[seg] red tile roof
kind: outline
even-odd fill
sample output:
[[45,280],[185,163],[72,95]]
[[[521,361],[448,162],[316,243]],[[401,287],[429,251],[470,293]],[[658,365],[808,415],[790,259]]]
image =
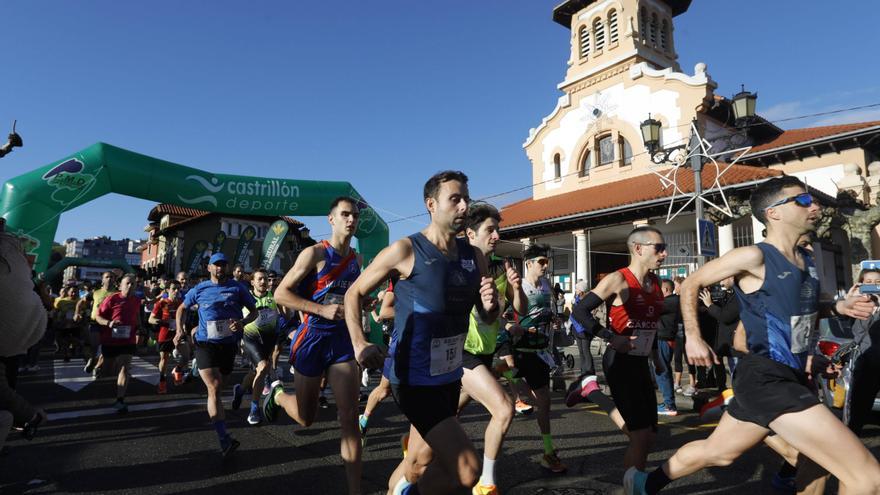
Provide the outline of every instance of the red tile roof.
[[[174,216],[184,217],[176,222],[169,224],[164,230],[175,228],[190,222],[210,215],[219,213],[202,210],[170,204],[160,203],[151,210],[148,216],[148,220],[157,222],[166,214]],[[262,217],[251,215],[229,215],[235,217],[243,217],[251,219],[261,219],[265,221],[269,218],[279,218],[284,220],[292,227],[299,228],[305,225],[303,223],[289,216],[271,217]]]
[[[655,200],[669,198],[672,194],[671,186],[664,189],[658,177],[653,173],[586,188],[541,199],[527,199],[502,207],[502,229],[558,218],[598,211]],[[721,186],[726,186],[749,183],[781,175],[781,171],[765,168],[742,165],[734,165],[720,177]],[[688,169],[678,174],[678,184],[684,192],[692,192],[694,188],[693,173]],[[715,177],[715,167],[709,166],[703,170],[702,179],[704,190],[712,187]]]
[[858,123],[827,126],[806,128],[787,130],[777,137],[770,141],[754,147],[749,152],[750,155],[770,150],[830,137],[837,135],[878,126],[880,126],[880,121],[870,121]]

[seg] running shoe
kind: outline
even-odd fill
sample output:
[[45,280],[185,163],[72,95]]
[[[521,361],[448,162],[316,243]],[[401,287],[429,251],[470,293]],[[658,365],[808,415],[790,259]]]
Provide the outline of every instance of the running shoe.
[[696,392],[695,388],[693,386],[689,385],[683,389],[682,394],[683,395],[687,397],[692,397]]
[[92,371],[92,375],[94,379],[97,379],[101,377],[102,368],[98,366],[96,366]]
[[408,451],[408,444],[410,436],[408,432],[401,437],[400,443],[404,459],[405,458],[406,458]]
[[191,370],[191,375],[193,378],[197,378],[199,376],[198,365],[197,361],[193,358]]
[[117,414],[124,414],[128,412],[128,408],[126,404],[125,403],[118,400],[112,406],[115,410]]
[[275,396],[280,393],[283,393],[283,386],[281,380],[277,380],[270,386],[270,393],[263,398],[262,409],[264,418],[270,422],[274,422],[277,418],[279,407],[275,401]]
[[569,386],[565,401],[567,407],[573,407],[579,403],[586,401],[587,396],[594,391],[599,390],[597,378],[594,374],[585,374],[575,381]]
[[568,468],[562,463],[555,451],[550,454],[544,454],[540,462],[541,467],[555,474],[560,474],[566,472]]
[[648,474],[638,470],[634,467],[630,467],[625,473],[623,481],[624,491],[624,495],[647,495],[645,488]]
[[495,485],[486,485],[479,483],[473,487],[472,492],[473,495],[499,495],[499,491]]
[[678,414],[677,409],[668,407],[664,404],[657,405],[657,414],[664,416],[677,416]]
[[167,382],[165,381],[159,381],[157,391],[158,394],[161,395],[167,394]]
[[319,407],[322,409],[327,409],[329,406],[328,400],[325,396],[321,395],[319,398]]
[[364,369],[362,373],[361,380],[361,385],[366,388],[369,384],[370,377],[367,369]]
[[244,388],[239,384],[235,384],[233,387],[233,397],[231,402],[231,406],[233,410],[237,410],[240,408],[244,394]]
[[533,407],[527,403],[521,400],[517,400],[515,404],[515,410],[516,414],[523,415],[530,415],[533,411]]
[[366,444],[367,433],[368,421],[368,417],[362,414],[358,417],[358,424],[361,437],[362,448],[364,448]]
[[247,418],[247,422],[251,425],[258,425],[262,420],[262,414],[260,408],[258,404],[252,403],[250,408],[250,412]]
[[240,446],[240,442],[239,442],[228,434],[224,438],[220,440],[222,455],[225,458],[229,456],[233,452]]
[[91,373],[95,366],[95,360],[90,358],[86,363],[83,369],[83,372],[87,374]]
[[680,384],[675,384],[674,387],[674,392],[677,394],[682,395],[683,393],[683,389]]
[[184,378],[183,373],[179,368],[175,368],[172,372],[172,378],[175,386],[179,386],[184,383]]
[[776,490],[782,493],[789,494],[796,494],[797,492],[795,477],[784,477],[779,475],[781,474],[776,473],[771,480],[771,486]]

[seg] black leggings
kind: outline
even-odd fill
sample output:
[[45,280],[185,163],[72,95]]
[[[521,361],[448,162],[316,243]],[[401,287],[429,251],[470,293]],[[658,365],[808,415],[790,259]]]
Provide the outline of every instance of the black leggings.
[[858,357],[854,367],[850,395],[851,412],[849,426],[852,431],[858,435],[866,423],[870,420],[875,397],[880,390],[880,349],[872,347]]
[[[674,372],[681,373],[683,372],[683,364],[686,359],[685,342],[685,338],[683,333],[679,332],[676,336],[675,343],[675,347],[673,352]],[[696,374],[696,367],[688,363],[688,373],[692,375]]]

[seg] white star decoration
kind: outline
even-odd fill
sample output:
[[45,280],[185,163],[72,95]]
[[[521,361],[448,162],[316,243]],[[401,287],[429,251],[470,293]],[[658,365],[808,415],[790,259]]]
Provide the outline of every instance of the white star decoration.
[[586,124],[586,130],[589,131],[595,126],[596,130],[601,130],[605,128],[609,122],[609,116],[616,112],[617,106],[613,104],[610,98],[600,92],[594,98],[595,104],[591,104],[584,100],[580,105],[586,112],[580,120]]
[[[720,182],[720,177],[751,149],[750,146],[710,153],[712,145],[700,135],[696,127],[692,123],[691,131],[697,138],[700,146],[678,153],[673,161],[674,165],[670,169],[660,172],[654,166],[649,169],[658,177],[664,190],[671,186],[673,190],[668,209],[666,223],[670,223],[674,219],[695,200],[700,201],[728,216],[734,217]],[[699,156],[703,158],[703,170],[709,165],[714,165],[716,174],[712,185],[698,196],[695,192],[686,193],[680,186],[677,180],[678,173],[683,168],[689,168],[688,163],[693,156]],[[715,158],[732,154],[736,157],[722,168]],[[712,201],[708,195],[715,190],[720,194],[723,206]],[[688,198],[673,214],[673,209],[676,199]]]

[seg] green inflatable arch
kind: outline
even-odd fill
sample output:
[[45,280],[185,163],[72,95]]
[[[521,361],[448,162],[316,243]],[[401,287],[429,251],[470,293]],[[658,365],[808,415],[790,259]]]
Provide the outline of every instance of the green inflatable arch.
[[71,266],[106,268],[110,269],[117,268],[127,273],[135,273],[135,270],[124,260],[92,260],[84,258],[72,257],[64,257],[54,265],[44,272],[45,281],[52,282],[56,277],[60,276],[65,269]]
[[7,181],[0,195],[0,215],[7,221],[7,230],[24,238],[26,251],[35,257],[34,268],[38,273],[45,272],[61,214],[108,193],[114,193],[159,202],[191,207],[219,213],[277,216],[283,215],[324,216],[334,198],[345,195],[359,199],[361,212],[356,238],[365,263],[369,263],[378,252],[388,244],[389,231],[386,224],[348,182],[332,182],[282,179],[216,174],[154,158],[103,143],[98,143],[64,159]]

